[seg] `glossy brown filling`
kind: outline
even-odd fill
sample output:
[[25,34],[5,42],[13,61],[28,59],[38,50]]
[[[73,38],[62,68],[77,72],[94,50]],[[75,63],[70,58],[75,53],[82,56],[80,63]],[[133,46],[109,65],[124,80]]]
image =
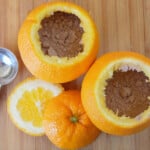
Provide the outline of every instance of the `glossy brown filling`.
[[113,74],[112,78],[111,78],[106,81],[107,83],[107,85],[105,89],[106,99],[106,103],[107,107],[113,111],[113,112],[119,116],[127,116],[133,118],[137,116],[149,107],[150,103],[149,99],[148,101],[148,96],[150,96],[150,85],[149,78],[145,76],[146,75],[142,72],[132,71],[123,72],[119,71],[115,71]]
[[41,47],[45,55],[63,57],[67,57],[69,58],[77,56],[80,52],[83,52],[83,46],[81,43],[81,39],[84,32],[82,27],[80,25],[81,22],[79,18],[73,14],[57,11],[58,12],[54,12],[54,14],[48,17],[44,18],[41,22],[41,27],[38,32],[39,34],[41,45]]

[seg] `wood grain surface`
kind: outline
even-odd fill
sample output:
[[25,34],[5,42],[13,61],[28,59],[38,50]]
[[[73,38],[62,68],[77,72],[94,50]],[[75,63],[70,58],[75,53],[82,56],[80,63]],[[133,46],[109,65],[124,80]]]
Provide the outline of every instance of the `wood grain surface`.
[[[70,0],[86,9],[91,15],[95,21],[99,32],[101,45],[99,55],[103,54],[110,51],[123,50],[129,50],[138,52],[150,57],[150,0]],[[58,150],[45,136],[41,137],[32,137],[25,134],[17,129],[12,123],[7,113],[6,105],[6,101],[7,97],[16,84],[25,78],[31,75],[26,69],[20,58],[17,45],[17,37],[18,31],[25,17],[33,8],[46,1],[47,0],[0,0],[0,47],[5,47],[11,49],[16,55],[19,61],[19,72],[15,80],[10,84],[1,88],[0,95],[0,150]],[[150,150],[150,128],[137,134],[125,137],[113,136],[103,133],[98,137],[96,141],[82,150]],[[70,86],[76,86],[71,83]]]

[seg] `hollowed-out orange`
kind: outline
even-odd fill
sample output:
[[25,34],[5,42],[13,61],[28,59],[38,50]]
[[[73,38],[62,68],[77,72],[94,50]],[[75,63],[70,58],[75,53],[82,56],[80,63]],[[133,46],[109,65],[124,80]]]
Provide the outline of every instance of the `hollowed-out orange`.
[[144,56],[137,53],[131,52],[112,52],[104,55],[95,62],[86,75],[83,82],[82,87],[82,99],[83,105],[87,113],[91,120],[97,127],[103,131],[111,134],[120,135],[125,135],[135,133],[142,130],[150,125],[150,103],[149,99],[150,93],[150,60]]
[[[57,83],[61,83],[69,81],[75,79],[87,71],[89,67],[94,60],[96,56],[98,49],[98,35],[95,24],[87,12],[82,8],[74,4],[65,2],[52,2],[50,3],[46,3],[34,9],[30,13],[26,18],[19,32],[18,39],[18,44],[20,53],[23,61],[26,66],[31,73],[35,76],[41,79]],[[47,22],[48,20],[49,31],[44,31],[48,29],[47,28]],[[70,54],[64,54],[68,52]]]

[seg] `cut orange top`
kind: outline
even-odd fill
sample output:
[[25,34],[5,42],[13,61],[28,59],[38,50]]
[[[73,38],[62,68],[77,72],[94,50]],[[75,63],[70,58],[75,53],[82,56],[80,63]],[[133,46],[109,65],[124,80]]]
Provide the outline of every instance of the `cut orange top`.
[[82,105],[81,102],[80,92],[75,90],[73,91],[67,91],[54,98],[50,101],[46,107],[46,109],[44,115],[44,119],[43,123],[46,134],[53,143],[60,148],[65,149],[74,149],[79,148],[91,143],[99,134],[99,130],[92,124],[84,110]]

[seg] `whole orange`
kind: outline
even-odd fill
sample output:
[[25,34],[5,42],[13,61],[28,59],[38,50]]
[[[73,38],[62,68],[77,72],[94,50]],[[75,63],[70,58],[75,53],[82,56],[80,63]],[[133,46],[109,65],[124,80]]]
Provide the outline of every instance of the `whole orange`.
[[[98,50],[99,41],[98,34],[95,23],[94,22],[88,13],[88,12],[79,6],[72,3],[64,2],[49,2],[43,4],[36,8],[31,11],[24,21],[20,29],[18,37],[18,45],[22,60],[27,68],[32,74],[38,78],[55,83],[62,83],[67,82],[73,80],[77,78],[82,74],[86,72],[93,61],[95,60]],[[45,31],[47,24],[43,22],[48,22],[48,19],[52,25]],[[78,37],[79,32],[73,31],[78,29],[83,34],[79,39]],[[70,20],[64,21],[65,17],[71,19],[71,23]],[[78,23],[78,28],[74,27]],[[45,48],[47,52],[43,52]],[[43,38],[41,40],[40,34]],[[66,52],[70,54],[65,55]],[[39,32],[45,30],[41,33]],[[54,22],[58,22],[57,24]],[[44,44],[44,48],[42,47]],[[76,22],[73,21],[76,20]]]
[[82,87],[81,93],[82,97],[82,102],[85,109],[92,122],[101,130],[110,134],[121,135],[125,135],[132,134],[138,132],[142,130],[150,125],[150,113],[149,100],[150,96],[149,92],[150,84],[150,59],[140,54],[133,52],[125,51],[123,52],[111,52],[104,55],[99,58],[92,66],[86,75],[83,82]]
[[69,91],[63,92],[63,93],[56,97],[51,100],[46,107],[44,114],[43,127],[44,125],[45,132],[48,137],[51,141],[53,143],[58,147],[64,149],[74,149],[82,147],[87,145],[94,141],[99,134],[99,130],[92,124],[83,108],[81,101],[80,92],[75,90]]

